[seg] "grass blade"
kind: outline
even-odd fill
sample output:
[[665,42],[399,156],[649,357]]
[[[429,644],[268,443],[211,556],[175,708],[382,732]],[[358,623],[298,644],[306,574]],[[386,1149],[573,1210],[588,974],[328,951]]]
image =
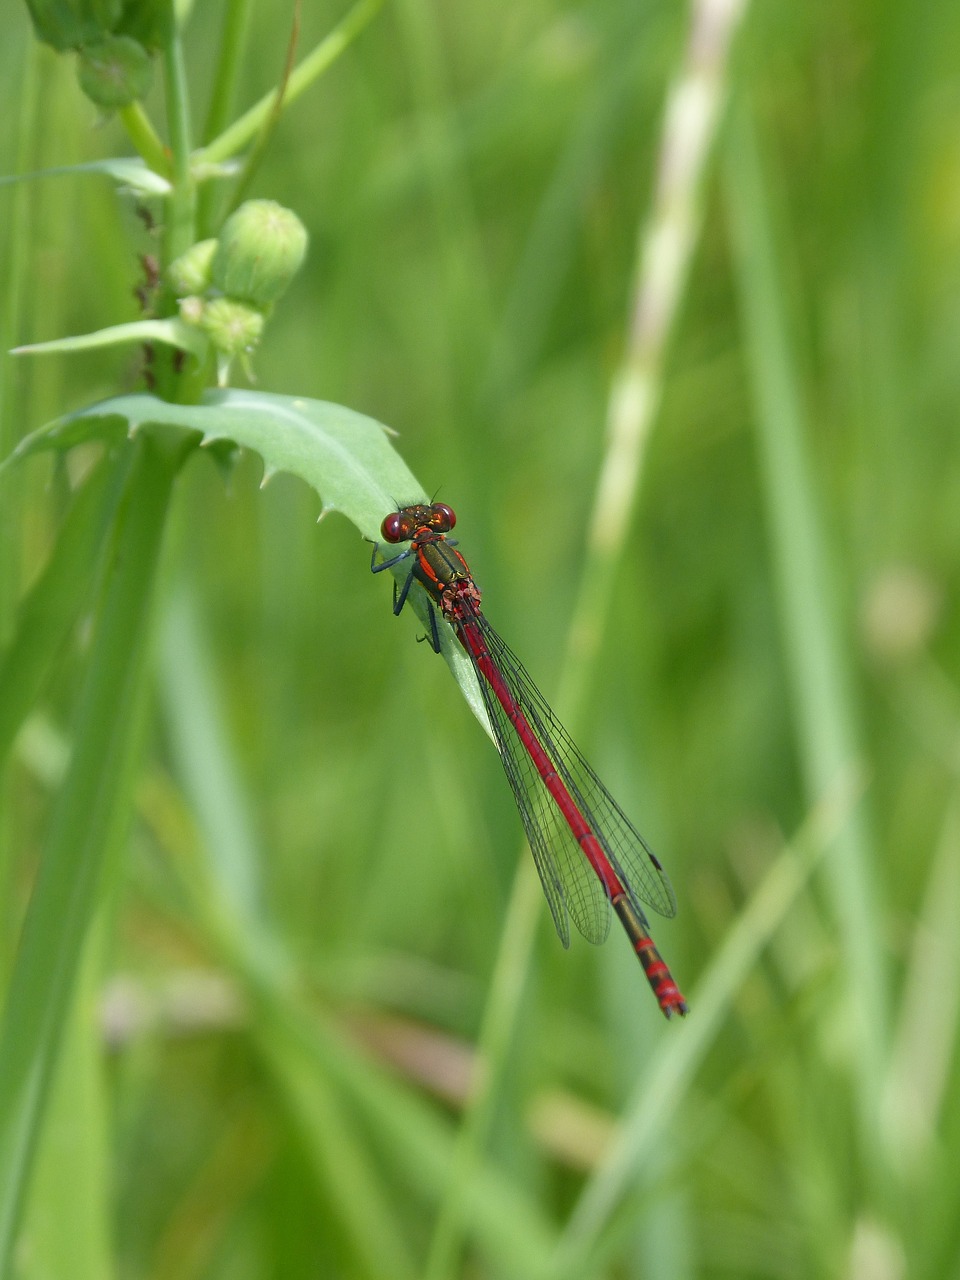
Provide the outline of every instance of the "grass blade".
[[131,467],[114,538],[113,559],[96,628],[92,656],[75,723],[71,764],[56,804],[37,882],[30,902],[0,1029],[0,1273],[8,1264],[17,1229],[25,1187],[63,1025],[72,996],[81,950],[102,894],[105,873],[127,825],[141,737],[153,586],[177,455],[163,454],[147,439],[131,445]]
[[837,788],[812,814],[792,844],[777,859],[734,924],[691,997],[692,1016],[685,1025],[683,1036],[663,1040],[626,1112],[618,1139],[584,1190],[558,1249],[552,1274],[565,1277],[584,1274],[584,1262],[636,1172],[652,1154],[672,1116],[676,1113],[692,1078],[720,1030],[741,985],[830,843],[856,818],[855,801],[861,788],[848,784]]
[[[852,692],[856,681],[836,600],[835,557],[830,555],[807,440],[808,432],[785,303],[787,289],[778,254],[769,186],[745,107],[741,103],[733,113],[726,154],[727,198],[744,327],[746,351],[756,405],[756,428],[788,670],[793,687],[798,746],[809,797],[816,802],[860,756],[860,733]],[[867,816],[860,810],[841,833],[827,863],[827,879],[846,963],[852,1053],[856,1056],[862,1136],[873,1146],[886,1055],[888,994],[874,869],[877,861]]]
[[24,719],[43,690],[48,674],[91,594],[102,543],[115,510],[122,473],[111,461],[104,460],[76,493],[64,520],[55,546],[45,568],[21,604],[15,634],[0,659],[0,760],[4,757]]
[[104,918],[103,914],[86,941],[76,997],[68,1017],[52,1085],[48,1111],[43,1124],[25,1231],[27,1241],[25,1279],[69,1275],[74,1280],[107,1280],[113,1273],[111,1229],[112,1193],[110,1142],[112,1136],[104,1070],[99,1004]]

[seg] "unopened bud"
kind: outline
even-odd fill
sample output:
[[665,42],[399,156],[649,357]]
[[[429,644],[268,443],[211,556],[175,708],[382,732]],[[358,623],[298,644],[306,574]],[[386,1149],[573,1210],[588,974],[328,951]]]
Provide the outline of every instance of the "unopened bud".
[[175,23],[174,6],[169,0],[125,0],[122,15],[117,25],[111,28],[117,33],[129,36],[150,51],[157,51],[172,38]]
[[121,16],[121,0],[26,0],[37,38],[61,52],[70,49],[78,49],[87,44],[98,42],[114,29]]
[[189,296],[179,299],[178,304],[180,317],[185,323],[195,327],[202,327],[205,305],[204,298],[194,295]]
[[167,274],[169,283],[176,297],[182,298],[188,295],[201,295],[208,289],[211,283],[211,262],[217,247],[217,240],[207,239],[197,243],[170,264]]
[[80,52],[78,67],[79,84],[84,94],[98,106],[111,110],[123,107],[145,96],[152,84],[153,68],[150,56],[142,46],[128,36],[108,35],[94,44],[87,45]]
[[204,304],[199,324],[218,351],[228,356],[232,356],[251,351],[258,343],[264,327],[264,315],[254,308],[231,298],[214,298]]
[[304,226],[293,212],[270,200],[253,200],[245,203],[228,218],[222,229],[211,266],[212,282],[229,297],[264,306],[274,302],[282,295],[302,263],[307,247],[308,237]]

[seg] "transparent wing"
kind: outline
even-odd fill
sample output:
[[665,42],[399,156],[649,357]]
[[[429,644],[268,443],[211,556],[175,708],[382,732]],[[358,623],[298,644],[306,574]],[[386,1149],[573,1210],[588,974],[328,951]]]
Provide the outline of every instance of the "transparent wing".
[[517,734],[514,726],[478,668],[478,680],[505,772],[510,783],[557,931],[565,947],[569,946],[568,912],[581,933],[591,942],[600,943],[607,937],[610,921],[609,904],[602,885],[582,853],[576,840]]
[[[676,913],[676,900],[670,881],[652,850],[597,776],[516,657],[481,613],[473,612],[469,624],[477,626],[509,690],[593,831],[640,917],[645,920],[642,903],[667,918]],[[500,750],[501,757],[517,803],[558,932],[565,945],[569,942],[565,907],[582,934],[593,943],[604,940],[610,924],[606,893],[582,852],[505,711],[477,667],[480,686]]]

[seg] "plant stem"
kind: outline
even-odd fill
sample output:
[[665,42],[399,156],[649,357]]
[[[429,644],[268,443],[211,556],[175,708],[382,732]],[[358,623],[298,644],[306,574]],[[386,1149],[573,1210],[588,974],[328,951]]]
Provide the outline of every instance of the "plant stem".
[[[193,245],[196,238],[196,189],[191,170],[191,135],[189,102],[182,46],[178,30],[174,22],[171,36],[164,50],[167,120],[171,151],[171,192],[166,201],[162,263],[163,269]],[[198,398],[204,382],[203,367],[196,359],[185,359],[182,353],[162,347],[156,350],[153,369],[157,394],[171,401]],[[164,289],[159,308],[161,315],[170,315],[176,312],[176,301],[169,289]]]
[[[291,74],[283,95],[286,105],[290,104],[306,90],[345,50],[382,8],[384,0],[359,0],[336,27],[329,33]],[[232,157],[256,136],[274,108],[279,90],[272,90],[194,157],[198,163],[217,163]]]
[[240,70],[242,51],[253,0],[230,0],[226,7],[220,51],[206,123],[203,132],[203,141],[208,142],[225,128],[231,112]]
[[[0,350],[10,349],[24,325],[31,262],[30,229],[35,213],[35,187],[22,182],[16,186],[6,217],[8,237],[0,269],[4,282],[2,306],[0,310]],[[26,496],[9,473],[0,480],[0,508],[4,513],[0,525],[0,647],[9,643],[20,585],[21,545]],[[10,889],[15,875],[13,795],[10,777],[3,766],[5,752],[0,741],[0,933],[5,939],[0,954],[0,981],[6,979],[10,957],[9,944],[15,913]],[[20,79],[14,88],[18,109],[14,133],[7,145],[15,148],[13,159],[16,172],[28,172],[36,136],[41,129],[36,50],[22,60]],[[6,458],[18,442],[24,411],[23,380],[16,377],[11,360],[0,361],[0,457]],[[0,739],[4,731],[0,722]]]
[[118,115],[130,139],[140,156],[153,171],[167,178],[171,176],[170,155],[155,130],[141,103],[135,102],[119,110]]
[[172,175],[173,190],[167,202],[164,248],[164,260],[166,265],[192,246],[195,235],[195,190],[190,167],[190,126],[189,103],[182,47],[179,36],[175,31],[164,51],[168,125],[172,158]]
[[[229,0],[224,17],[220,51],[208,113],[202,136],[204,143],[208,143],[226,128],[233,108],[241,63],[243,46],[248,26],[253,0]],[[209,236],[215,228],[210,224],[217,205],[215,182],[202,183],[198,193],[198,228],[200,239]]]
[[301,0],[295,0],[284,68],[275,92],[273,108],[247,153],[239,176],[236,182],[227,207],[230,212],[236,209],[242,202],[252,182],[283,112],[285,97],[294,65],[299,38],[301,19]]

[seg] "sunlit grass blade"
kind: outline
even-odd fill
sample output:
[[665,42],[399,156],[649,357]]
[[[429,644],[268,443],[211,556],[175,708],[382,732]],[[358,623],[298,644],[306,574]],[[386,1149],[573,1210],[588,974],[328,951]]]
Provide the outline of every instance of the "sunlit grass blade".
[[211,662],[196,615],[196,603],[185,585],[170,599],[163,622],[160,653],[163,695],[174,758],[201,834],[207,857],[216,868],[216,889],[240,920],[252,925],[262,915],[261,886],[261,860],[250,815],[245,802],[243,784],[224,732],[224,723]]
[[938,1142],[943,1109],[950,1095],[951,1065],[955,1056],[960,1022],[960,934],[956,926],[956,910],[960,897],[960,809],[955,799],[946,816],[918,918],[915,923],[909,966],[900,1001],[889,1074],[884,1097],[883,1124],[892,1160],[915,1169],[934,1158],[933,1150]]
[[[755,401],[755,422],[760,455],[760,480],[765,501],[787,665],[793,689],[798,750],[811,801],[827,793],[839,777],[859,759],[861,734],[854,702],[855,661],[838,606],[836,556],[831,553],[820,510],[822,499],[810,455],[804,399],[785,301],[788,296],[775,226],[771,192],[746,104],[738,103],[732,114],[726,150],[726,191],[742,310],[746,353]],[[866,811],[858,812],[840,835],[824,868],[846,961],[847,1005],[852,1050],[857,1064],[859,1107],[863,1135],[872,1146],[877,1136],[876,1119],[887,1052],[888,991],[878,898],[877,858]]]

